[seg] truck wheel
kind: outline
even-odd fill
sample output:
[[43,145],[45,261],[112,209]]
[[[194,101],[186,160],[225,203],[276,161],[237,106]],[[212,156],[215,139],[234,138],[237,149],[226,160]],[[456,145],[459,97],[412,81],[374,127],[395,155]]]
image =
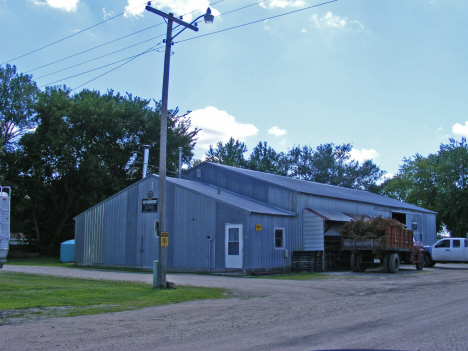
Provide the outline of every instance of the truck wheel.
[[396,273],[399,271],[400,261],[398,254],[394,253],[391,253],[388,260],[388,269],[390,273]]
[[425,266],[428,267],[433,267],[435,264],[435,262],[431,260],[431,259],[428,255],[424,255],[425,259]]
[[354,272],[357,272],[356,265],[356,258],[357,254],[356,253],[352,253],[350,261],[351,270]]
[[423,270],[425,263],[425,259],[424,255],[421,255],[421,258],[419,262],[415,263],[416,269],[419,270]]
[[389,273],[389,269],[388,265],[389,259],[390,254],[385,254],[383,260],[383,269],[384,273]]
[[355,260],[356,267],[356,271],[359,272],[365,272],[366,268],[367,268],[365,264],[363,262],[363,258],[362,254],[357,254],[356,257],[356,262]]

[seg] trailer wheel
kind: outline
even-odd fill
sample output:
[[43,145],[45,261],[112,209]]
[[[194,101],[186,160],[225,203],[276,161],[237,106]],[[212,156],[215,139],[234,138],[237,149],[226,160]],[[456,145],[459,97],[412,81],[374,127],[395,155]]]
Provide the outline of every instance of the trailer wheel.
[[366,268],[367,268],[365,264],[364,262],[363,264],[363,255],[361,254],[357,254],[356,257],[356,262],[355,260],[356,267],[356,271],[359,272],[365,272]]
[[351,270],[354,272],[357,272],[356,265],[356,258],[357,254],[356,253],[352,253],[350,261]]
[[388,260],[388,269],[390,273],[396,273],[399,271],[400,261],[398,254],[394,253],[391,253]]
[[389,259],[390,254],[385,254],[383,259],[383,263],[382,264],[384,273],[389,273],[389,269],[388,265]]

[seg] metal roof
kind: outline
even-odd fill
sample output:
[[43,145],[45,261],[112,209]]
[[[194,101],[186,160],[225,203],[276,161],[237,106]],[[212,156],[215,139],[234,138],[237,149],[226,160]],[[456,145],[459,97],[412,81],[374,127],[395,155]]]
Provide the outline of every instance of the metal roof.
[[225,169],[229,171],[241,174],[248,177],[257,179],[266,182],[300,193],[346,200],[368,203],[381,206],[385,206],[435,214],[435,212],[394,199],[366,191],[348,188],[302,180],[292,178],[278,175],[234,167],[206,162],[204,163],[208,165]]
[[217,187],[201,183],[194,181],[167,177],[167,182],[171,183],[175,185],[192,191],[220,202],[237,207],[252,213],[285,216],[296,216],[296,213],[291,212],[268,205],[228,191]]
[[336,212],[322,211],[318,211],[310,209],[305,209],[308,211],[320,217],[325,220],[339,222],[349,222],[354,219],[344,213]]

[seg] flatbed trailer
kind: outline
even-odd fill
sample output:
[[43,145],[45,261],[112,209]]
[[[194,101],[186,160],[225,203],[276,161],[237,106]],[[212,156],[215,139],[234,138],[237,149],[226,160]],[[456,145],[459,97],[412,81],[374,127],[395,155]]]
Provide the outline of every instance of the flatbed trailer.
[[[385,273],[397,273],[401,263],[415,264],[418,270],[422,270],[424,266],[424,249],[421,243],[414,242],[413,235],[413,231],[388,227],[385,230],[385,236],[374,239],[361,238],[349,239],[342,238],[342,250],[352,251],[350,266],[353,272],[363,272],[369,268],[375,268],[382,264]],[[379,264],[375,262],[376,258],[380,260]]]

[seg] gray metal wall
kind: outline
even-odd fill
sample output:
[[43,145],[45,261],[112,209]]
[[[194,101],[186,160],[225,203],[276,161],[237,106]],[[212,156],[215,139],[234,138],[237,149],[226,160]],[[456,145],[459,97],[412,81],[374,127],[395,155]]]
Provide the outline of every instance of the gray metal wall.
[[[293,212],[301,216],[303,209],[307,208],[325,211],[367,215],[371,217],[380,216],[387,217],[391,217],[392,211],[396,212],[416,214],[421,224],[424,244],[433,244],[436,240],[435,214],[428,213],[409,210],[401,208],[380,206],[371,204],[312,195],[299,193],[268,183],[234,172],[221,168],[207,164],[201,164],[195,169],[186,173],[187,176],[197,180],[197,170],[202,170],[200,181],[217,186],[268,204],[277,207]],[[298,222],[298,230],[302,243],[303,227],[303,220]],[[406,225],[410,226],[411,221]],[[300,250],[305,250],[304,246]]]
[[143,181],[139,182],[79,215],[75,219],[75,262],[88,264],[143,266],[152,266],[152,262],[157,256],[158,249],[157,242],[154,236],[154,221],[158,218],[156,213],[141,213],[142,199],[146,198],[146,194],[151,189],[157,198],[157,180],[153,178],[147,178]]
[[303,212],[303,245],[302,249],[305,251],[324,251],[324,219],[304,209]]

